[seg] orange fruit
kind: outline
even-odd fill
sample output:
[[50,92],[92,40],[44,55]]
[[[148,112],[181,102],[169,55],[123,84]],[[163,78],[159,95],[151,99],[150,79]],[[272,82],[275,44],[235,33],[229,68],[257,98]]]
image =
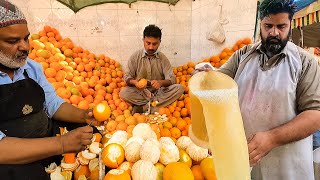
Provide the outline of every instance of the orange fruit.
[[108,122],[106,126],[106,129],[110,132],[114,131],[115,130],[116,130],[118,122],[117,122],[113,120],[112,120]]
[[107,103],[100,103],[96,105],[93,109],[93,114],[95,119],[99,121],[103,121],[107,120],[110,116],[111,114],[111,110]]
[[177,120],[177,118],[175,117],[171,117],[170,116],[169,121],[173,126],[176,126]]
[[136,125],[137,124],[136,119],[134,116],[130,116],[125,119],[125,123],[127,123],[129,125]]
[[170,137],[171,135],[171,134],[170,130],[166,128],[162,128],[161,130],[160,128],[160,133],[161,137]]
[[91,171],[89,179],[92,180],[99,180],[99,168],[96,168]]
[[178,120],[176,126],[178,129],[182,131],[183,129],[184,131],[187,125],[187,122],[184,120]]
[[125,157],[125,152],[122,146],[118,144],[114,143],[111,143],[104,148],[102,152],[102,158],[103,162],[107,167],[112,168],[114,169],[119,167],[122,162],[124,161]]
[[213,159],[212,157],[208,157],[204,159],[203,159],[200,164],[200,166],[202,173],[205,178],[205,179],[216,180],[217,180]]
[[193,172],[194,178],[196,180],[204,180],[205,179],[203,173],[202,173],[200,165],[196,165],[194,166],[191,167],[192,174]]
[[121,130],[126,131],[128,126],[128,124],[122,121],[120,122],[119,122],[116,128],[117,130]]
[[167,121],[163,123],[163,127],[169,129],[173,128],[172,127],[172,124],[168,121]]
[[184,150],[180,149],[179,150],[179,155],[180,157],[179,162],[185,163],[190,169],[192,165],[192,160],[188,153]]
[[171,135],[172,137],[177,139],[181,136],[181,132],[178,128],[174,127],[170,129]]
[[173,163],[169,163],[164,169],[163,174],[163,179],[174,180],[189,180],[194,179],[192,172],[189,167],[185,164],[181,162],[171,162]]
[[139,123],[145,123],[146,121],[146,116],[142,114],[140,115],[136,118],[138,124]]
[[109,171],[104,178],[104,180],[131,180],[131,178],[129,174],[127,174],[129,173],[121,169],[113,169]]

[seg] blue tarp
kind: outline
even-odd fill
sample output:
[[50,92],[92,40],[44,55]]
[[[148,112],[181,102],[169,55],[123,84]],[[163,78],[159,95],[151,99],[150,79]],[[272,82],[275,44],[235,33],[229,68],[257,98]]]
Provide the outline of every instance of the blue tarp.
[[310,4],[318,0],[295,0],[295,2],[297,6],[297,11],[298,11],[306,7]]

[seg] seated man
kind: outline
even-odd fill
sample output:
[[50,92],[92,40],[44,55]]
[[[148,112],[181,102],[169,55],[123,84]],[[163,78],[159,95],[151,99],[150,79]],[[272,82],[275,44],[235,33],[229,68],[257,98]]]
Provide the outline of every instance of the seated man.
[[[144,29],[143,36],[144,48],[135,52],[130,58],[128,62],[127,72],[125,74],[124,79],[129,87],[123,88],[120,92],[120,97],[124,100],[133,104],[134,106],[133,113],[142,113],[148,110],[149,104],[151,102],[157,102],[156,106],[150,109],[152,113],[158,110],[158,108],[168,106],[176,100],[183,94],[184,90],[183,86],[179,84],[176,84],[176,78],[174,74],[170,63],[166,56],[158,50],[161,40],[161,31],[156,25],[149,25]],[[140,79],[147,79],[147,84],[138,83]]]

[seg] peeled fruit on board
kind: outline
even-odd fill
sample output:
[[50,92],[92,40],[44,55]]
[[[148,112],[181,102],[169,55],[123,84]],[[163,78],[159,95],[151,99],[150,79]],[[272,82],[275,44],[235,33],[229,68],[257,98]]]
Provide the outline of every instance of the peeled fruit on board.
[[125,151],[125,157],[127,161],[135,163],[133,162],[135,162],[139,160],[140,160],[140,150],[142,145],[137,142],[132,142],[127,145],[126,144]]
[[193,143],[192,142],[191,139],[187,136],[182,136],[177,140],[176,144],[179,149],[186,150],[189,145]]
[[159,161],[163,164],[166,165],[170,163],[179,161],[179,151],[178,147],[174,144],[173,140],[172,140],[168,137],[164,137],[160,138],[160,157]]
[[133,180],[155,180],[157,176],[157,171],[155,167],[150,161],[140,160],[139,160],[132,166],[131,173]]
[[200,161],[207,157],[208,157],[209,153],[208,155],[208,149],[203,148],[198,146],[193,143],[192,143],[187,147],[186,151],[192,159],[196,161]]
[[204,177],[206,178],[204,179],[211,180],[217,180],[215,169],[213,161],[213,158],[212,157],[209,157],[205,158],[205,159],[201,161],[200,166],[202,172]]
[[120,169],[121,170],[117,169],[113,169],[109,171],[104,178],[104,180],[131,180],[131,178],[129,174],[125,171]]
[[140,157],[142,160],[146,160],[152,162],[154,164],[156,164],[159,160],[160,156],[160,152],[159,143],[157,142],[156,143],[151,140],[157,141],[153,139],[151,138],[147,140],[146,140],[142,146],[141,145],[140,152]]
[[163,172],[163,180],[194,180],[194,178],[192,172],[189,167],[185,164],[181,162],[172,162],[174,163],[169,163],[165,168]]
[[180,158],[179,162],[185,163],[190,169],[192,164],[192,159],[190,157],[187,152],[181,149],[179,151]]
[[[199,117],[199,114],[203,114],[205,119],[196,119],[192,120],[191,130],[189,131],[189,135],[195,144],[197,144],[197,140],[202,140],[200,135],[203,135],[203,129],[207,129],[207,135],[210,148],[213,153],[214,151],[214,162],[216,171],[217,179],[231,180],[238,179],[250,179],[250,175],[249,156],[247,142],[240,110],[238,96],[238,87],[236,82],[229,76],[219,72],[214,71],[200,72],[192,76],[189,81],[191,104],[191,110],[197,111],[198,115],[191,112],[191,117]],[[201,104],[193,104],[194,100],[198,100]],[[194,127],[204,127],[200,129]],[[190,154],[191,158],[194,157]]]
[[114,143],[108,145],[103,149],[102,154],[102,159],[105,165],[110,168],[118,168],[123,161],[124,161],[125,157],[125,152],[122,146],[118,144]]
[[107,103],[100,103],[96,105],[93,109],[93,114],[95,119],[99,121],[105,121],[109,118],[111,114],[111,110]]
[[[154,137],[153,134],[154,133],[149,124],[144,123],[140,123],[138,124],[137,124],[134,128],[132,132],[133,136],[138,136],[143,138],[144,140]],[[155,138],[156,140],[156,137]]]

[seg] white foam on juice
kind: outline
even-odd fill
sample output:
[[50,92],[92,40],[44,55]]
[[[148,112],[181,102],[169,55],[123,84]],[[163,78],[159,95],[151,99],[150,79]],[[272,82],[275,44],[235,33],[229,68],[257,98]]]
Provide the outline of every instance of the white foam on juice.
[[238,97],[238,90],[237,88],[233,88],[231,89],[227,89],[209,90],[200,90],[192,91],[193,94],[199,98],[199,100],[203,100],[208,101],[212,103],[218,104],[232,100],[233,100]]

